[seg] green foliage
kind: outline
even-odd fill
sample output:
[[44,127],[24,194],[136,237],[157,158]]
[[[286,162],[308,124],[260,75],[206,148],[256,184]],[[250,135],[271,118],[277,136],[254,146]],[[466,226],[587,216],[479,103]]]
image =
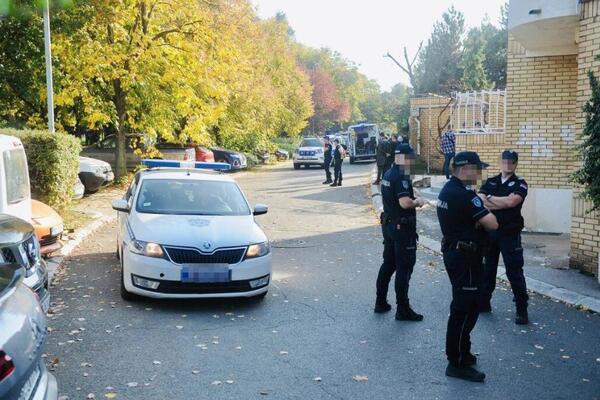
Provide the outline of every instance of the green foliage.
[[51,133],[44,131],[5,129],[0,129],[0,134],[4,134],[18,137],[22,141],[26,152],[29,171],[32,195],[47,204],[60,210],[64,209],[72,200],[74,186],[79,172],[79,160],[78,156],[81,149],[79,141],[73,136],[63,133]]
[[486,41],[482,34],[481,29],[474,28],[470,30],[464,43],[464,51],[461,63],[463,74],[462,79],[464,86],[470,90],[475,90],[488,89],[490,85],[488,81],[485,66],[486,57],[485,53]]
[[600,209],[600,84],[598,79],[592,71],[588,71],[588,75],[592,92],[591,97],[584,106],[583,110],[585,114],[586,122],[581,136],[582,142],[578,147],[579,155],[582,161],[580,169],[574,173],[573,178],[574,182],[583,186],[582,196],[591,201],[592,205],[591,211],[595,211]]

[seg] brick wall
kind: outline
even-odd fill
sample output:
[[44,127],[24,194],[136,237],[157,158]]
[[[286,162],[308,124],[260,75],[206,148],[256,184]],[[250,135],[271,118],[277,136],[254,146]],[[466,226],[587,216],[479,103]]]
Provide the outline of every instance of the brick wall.
[[576,100],[578,80],[577,55],[534,57],[526,57],[523,47],[510,36],[507,72],[507,120],[506,143],[519,153],[519,174],[525,178],[532,188],[570,188],[569,175],[574,169],[574,151],[575,127],[578,111]]
[[[581,110],[581,108],[590,97],[591,93],[587,73],[590,69],[600,75],[600,62],[594,58],[600,54],[600,1],[594,0],[581,4],[581,11],[579,31],[579,53],[577,59],[578,65],[576,102],[577,110]],[[586,272],[598,274],[598,254],[600,246],[600,217],[599,213],[589,214],[590,203],[578,198],[578,190],[576,190],[572,211],[571,246],[571,265]],[[577,133],[581,132],[585,122],[585,118],[583,112],[578,112],[575,123],[575,129]],[[575,144],[579,143],[579,139],[575,136]],[[575,161],[574,168],[578,166],[579,162]]]

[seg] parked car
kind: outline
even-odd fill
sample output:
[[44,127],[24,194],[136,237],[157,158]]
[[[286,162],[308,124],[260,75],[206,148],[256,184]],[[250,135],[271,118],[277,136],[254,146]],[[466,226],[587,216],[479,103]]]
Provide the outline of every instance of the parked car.
[[221,162],[228,163],[231,167],[232,170],[238,170],[242,169],[247,168],[247,157],[242,153],[231,150],[224,149],[220,148],[212,148],[216,162]]
[[303,139],[299,146],[295,149],[293,157],[293,163],[294,169],[299,169],[303,165],[308,168],[312,165],[316,165],[323,168],[324,164],[324,156],[323,143],[317,137],[308,137]]
[[83,198],[83,197],[85,193],[85,188],[79,177],[77,177],[74,187],[74,190],[73,199],[77,200]]
[[253,210],[241,189],[231,177],[210,171],[179,169],[170,161],[152,160],[153,166],[161,167],[163,163],[169,168],[153,168],[137,172],[123,199],[113,201],[112,206],[118,213],[117,254],[121,263],[121,297],[126,300],[133,300],[138,295],[160,298],[264,297],[268,291],[272,270],[270,247],[268,239],[256,221],[256,216],[266,214],[269,209],[264,205],[256,205]]
[[190,144],[187,146],[194,148],[195,150],[196,161],[207,162],[215,162],[215,159],[213,151],[205,147],[194,144]]
[[92,158],[79,156],[79,177],[84,186],[86,193],[96,193],[101,187],[110,183],[114,180],[114,175],[111,167],[109,163],[104,161]]
[[289,159],[289,152],[283,149],[277,149],[275,153],[276,158],[280,161],[284,161]]
[[0,263],[0,328],[0,383],[0,400],[56,400],[58,396],[58,389],[56,380],[53,375],[49,373],[42,357],[47,336],[45,314],[37,298],[31,290],[23,283],[26,273],[25,269],[16,264]]
[[37,293],[45,313],[49,309],[50,295],[48,289],[48,275],[45,261],[41,257],[39,244],[36,238],[33,226],[28,222],[14,216],[6,214],[0,214],[0,262],[7,263],[15,263],[25,268],[25,272],[24,283]]
[[[141,157],[135,153],[135,149],[140,149],[143,153],[151,147],[155,147],[161,154],[158,158],[162,158],[172,160],[195,161],[195,149],[187,147],[181,144],[163,143],[161,142],[153,143],[148,140],[145,135],[139,134],[131,134],[127,135],[126,152],[126,163],[128,171],[132,171],[140,165]],[[115,156],[116,146],[116,135],[109,135],[103,140],[96,144],[84,148],[80,155],[101,160],[109,163],[112,169],[116,170],[116,160]]]
[[15,137],[4,135],[0,135],[0,213],[14,215],[27,221],[31,221],[31,203],[30,186],[26,154],[23,146],[20,140]]
[[40,245],[40,253],[44,256],[60,250],[62,247],[61,236],[64,229],[62,217],[53,209],[49,206],[37,200],[32,200],[32,225],[33,225],[36,237]]

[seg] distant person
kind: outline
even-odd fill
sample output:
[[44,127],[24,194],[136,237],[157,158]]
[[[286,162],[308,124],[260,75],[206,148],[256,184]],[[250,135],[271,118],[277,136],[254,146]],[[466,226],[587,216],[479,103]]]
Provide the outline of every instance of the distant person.
[[379,185],[383,176],[385,172],[385,168],[387,161],[390,156],[390,145],[384,133],[385,132],[379,132],[379,139],[376,150],[377,177],[373,184],[375,185]]
[[392,134],[388,142],[389,149],[388,150],[389,154],[386,160],[386,164],[384,168],[384,173],[388,171],[392,166],[394,164],[395,156],[395,151],[396,147],[399,142],[397,134]]
[[345,150],[341,145],[339,139],[335,139],[334,142],[333,160],[334,168],[334,181],[330,186],[334,187],[337,186],[342,186],[342,165],[345,155]]
[[444,163],[443,168],[446,179],[450,179],[450,163],[455,155],[455,135],[452,130],[448,130],[441,136],[441,148],[444,155]]
[[326,180],[322,184],[332,184],[331,173],[330,168],[332,160],[332,153],[333,149],[329,137],[325,136],[323,139],[324,147],[323,152],[324,150],[324,168],[326,176]]
[[479,191],[484,204],[497,218],[499,225],[499,230],[490,234],[490,243],[488,252],[485,257],[483,301],[479,312],[491,312],[491,297],[496,285],[496,276],[500,253],[501,253],[513,294],[516,307],[516,314],[515,323],[519,325],[528,324],[528,297],[525,277],[523,271],[524,262],[521,238],[521,232],[524,226],[524,220],[521,214],[521,209],[528,192],[528,186],[525,180],[518,177],[515,173],[518,162],[518,153],[512,150],[504,150],[501,155],[501,174],[489,178]]

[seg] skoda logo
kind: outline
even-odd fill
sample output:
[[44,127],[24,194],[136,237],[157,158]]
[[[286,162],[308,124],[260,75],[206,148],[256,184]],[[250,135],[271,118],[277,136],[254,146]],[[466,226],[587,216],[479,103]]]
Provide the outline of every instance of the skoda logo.
[[210,250],[211,246],[212,245],[208,242],[204,242],[202,245],[203,249],[206,250]]

